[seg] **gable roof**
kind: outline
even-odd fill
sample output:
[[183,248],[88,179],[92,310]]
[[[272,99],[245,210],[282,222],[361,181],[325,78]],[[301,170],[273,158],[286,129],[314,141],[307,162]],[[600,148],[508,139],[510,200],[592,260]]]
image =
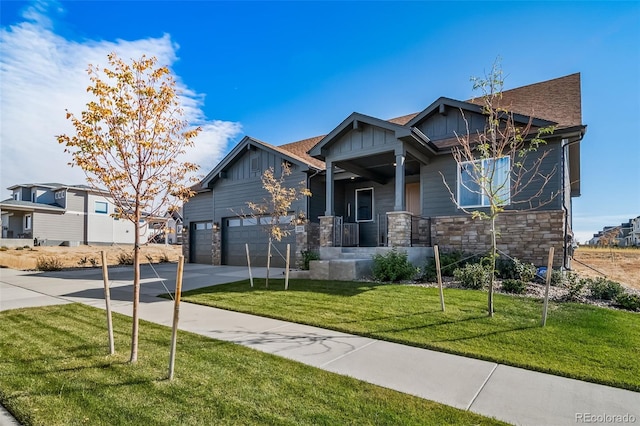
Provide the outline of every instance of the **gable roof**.
[[[546,126],[556,123],[556,130],[574,127],[587,127],[582,125],[581,102],[581,87],[580,72],[569,75],[503,91],[502,95],[501,106],[514,113],[516,119],[522,121],[531,118],[534,126]],[[197,191],[207,190],[207,185],[227,166],[234,161],[234,158],[247,143],[259,144],[265,149],[278,153],[317,170],[325,170],[325,162],[310,155],[311,150],[321,143],[331,139],[358,120],[390,129],[401,127],[410,127],[442,105],[470,110],[478,109],[483,102],[481,97],[462,101],[441,97],[423,111],[384,120],[354,112],[329,134],[317,136],[294,142],[276,146],[247,136],[197,185],[191,188]],[[451,138],[427,143],[435,150],[449,148],[457,143],[457,139]],[[579,151],[571,157],[577,157],[579,162]],[[573,151],[579,150],[579,146],[573,146]]]
[[292,151],[299,151],[308,143],[308,140],[301,141],[290,145],[299,145],[285,150],[282,146],[274,146],[249,136],[245,136],[225,157],[199,184],[193,186],[191,189],[197,192],[205,191],[209,185],[219,179],[226,170],[238,160],[243,152],[253,146],[257,146],[266,151],[279,154],[283,156],[295,164],[308,166],[310,169],[323,170],[323,164],[321,165],[305,153],[305,155],[300,155]]
[[[405,126],[412,127],[420,123],[433,114],[443,112],[448,109],[452,109],[469,111],[478,114],[483,114],[482,102],[476,103],[460,101],[444,97],[440,97],[434,102],[407,122]],[[521,114],[514,111],[511,111],[515,123],[527,124],[531,120],[532,126],[537,127],[549,126],[558,123],[556,122]]]
[[[582,125],[581,102],[581,85],[580,72],[566,76],[503,91],[501,105],[511,111],[533,117],[543,118],[557,123],[557,128],[563,128]],[[475,104],[482,105],[482,98],[477,98],[467,101]]]
[[[530,116],[533,120],[534,126],[546,126],[556,123],[556,130],[576,126],[582,126],[581,101],[581,87],[580,72],[574,74],[503,91],[501,105],[514,113],[516,119],[526,122]],[[465,109],[474,109],[472,105],[482,106],[482,98],[475,98],[464,101],[441,97],[423,111],[384,120],[374,119],[397,125],[404,126],[413,124],[442,104]],[[332,134],[313,137],[301,141],[280,145],[281,149],[294,153],[309,162],[324,170],[324,163],[310,156],[309,151],[321,141]],[[445,148],[456,144],[457,140],[442,140],[437,144],[439,148]],[[354,116],[352,114],[331,133],[336,131]]]

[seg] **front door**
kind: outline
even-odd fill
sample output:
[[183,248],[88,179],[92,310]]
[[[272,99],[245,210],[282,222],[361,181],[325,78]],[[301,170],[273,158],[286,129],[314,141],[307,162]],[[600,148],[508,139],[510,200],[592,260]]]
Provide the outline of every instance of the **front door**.
[[421,216],[420,195],[420,182],[410,183],[406,184],[405,190],[405,194],[406,210],[410,212],[415,216]]

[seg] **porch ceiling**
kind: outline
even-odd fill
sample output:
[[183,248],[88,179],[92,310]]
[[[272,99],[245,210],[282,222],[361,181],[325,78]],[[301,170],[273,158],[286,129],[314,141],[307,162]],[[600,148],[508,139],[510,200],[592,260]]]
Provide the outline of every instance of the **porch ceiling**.
[[[395,158],[395,153],[393,151],[362,157],[359,157],[333,163],[338,167],[366,179],[385,184],[394,178],[396,173]],[[420,162],[408,152],[405,158],[405,176],[416,175],[420,173]]]

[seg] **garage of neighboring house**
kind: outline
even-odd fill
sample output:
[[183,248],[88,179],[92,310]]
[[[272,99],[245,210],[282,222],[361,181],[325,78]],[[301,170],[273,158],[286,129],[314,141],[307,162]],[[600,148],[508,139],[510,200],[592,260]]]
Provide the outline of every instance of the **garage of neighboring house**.
[[212,265],[212,249],[213,229],[213,225],[211,221],[203,221],[201,222],[191,222],[191,239],[190,243],[191,249],[190,257],[190,262],[195,263]]
[[[222,265],[247,266],[245,243],[249,246],[251,266],[266,266],[267,260],[269,235],[267,231],[269,227],[264,223],[269,223],[271,217],[253,218],[228,217],[222,220]],[[280,241],[273,241],[271,253],[271,266],[278,267],[285,267],[286,245],[290,243],[291,257],[295,251],[295,234],[292,229],[291,233]]]

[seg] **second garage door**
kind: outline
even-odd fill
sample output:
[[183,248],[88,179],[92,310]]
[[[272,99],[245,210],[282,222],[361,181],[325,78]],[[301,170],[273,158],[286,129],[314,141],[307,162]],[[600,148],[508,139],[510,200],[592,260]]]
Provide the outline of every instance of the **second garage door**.
[[[268,242],[268,234],[266,231],[267,226],[259,224],[257,218],[223,218],[222,237],[222,263],[226,265],[245,266],[247,264],[245,243],[249,245],[250,258],[252,266],[266,266],[267,262]],[[279,242],[274,240],[272,250],[271,266],[278,267],[285,267],[286,244],[291,244],[291,258],[295,250],[295,235],[292,231],[289,236],[285,237]]]
[[197,222],[191,224],[190,255],[190,262],[195,263],[211,265],[213,264],[212,259],[212,222]]

